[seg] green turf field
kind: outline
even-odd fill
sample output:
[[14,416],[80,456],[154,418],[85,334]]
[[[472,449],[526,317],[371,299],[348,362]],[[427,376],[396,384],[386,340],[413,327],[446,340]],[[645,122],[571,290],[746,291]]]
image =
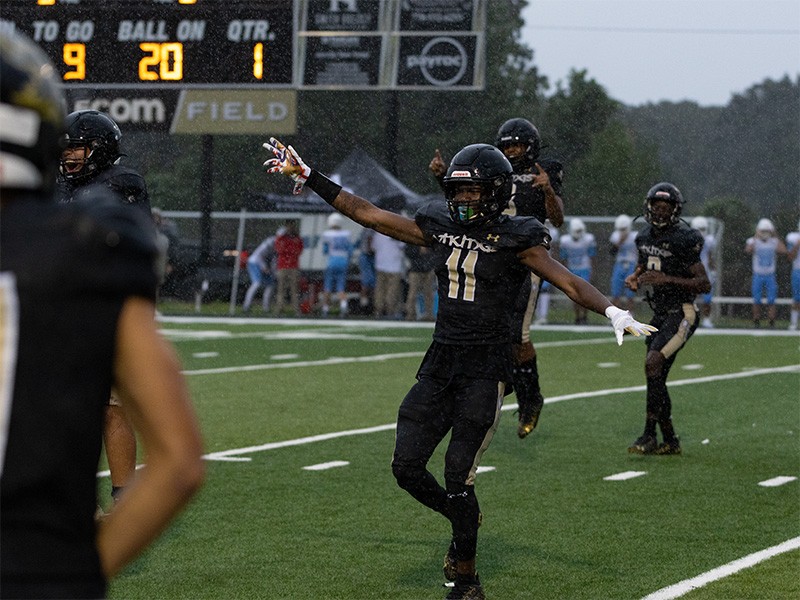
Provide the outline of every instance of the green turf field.
[[[524,442],[517,438],[514,412],[504,411],[498,433],[483,460],[476,487],[484,517],[478,548],[478,569],[489,599],[628,599],[677,597],[656,592],[800,536],[800,480],[769,488],[758,484],[779,476],[800,477],[800,336],[698,333],[682,351],[670,377],[673,415],[685,452],[677,457],[631,456],[625,449],[641,432],[644,416],[644,343],[632,339],[619,348],[609,327],[581,332],[559,327],[534,331],[546,404],[538,429]],[[395,414],[430,340],[431,329],[388,322],[299,322],[292,324],[255,320],[190,322],[167,320],[160,325],[180,353],[203,429],[209,461],[206,485],[189,508],[151,549],[111,584],[110,598],[417,599],[444,598],[441,562],[449,540],[449,526],[397,487],[390,472]],[[684,595],[688,599],[800,598],[800,551],[795,548]],[[440,477],[443,453],[438,451],[429,466]],[[604,479],[627,471],[644,474],[621,480]],[[108,479],[100,476],[101,494],[108,497]],[[507,410],[517,403],[513,394],[505,399]],[[340,465],[311,470],[306,467],[329,464]]]

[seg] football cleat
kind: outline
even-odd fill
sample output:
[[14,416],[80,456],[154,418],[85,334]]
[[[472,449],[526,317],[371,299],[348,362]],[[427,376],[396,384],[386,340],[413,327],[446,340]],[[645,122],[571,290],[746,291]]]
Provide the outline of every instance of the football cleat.
[[655,454],[660,455],[677,455],[681,454],[681,447],[678,438],[673,438],[672,440],[666,441],[660,444],[656,450],[655,449]]
[[642,435],[628,447],[628,452],[634,454],[640,454],[644,455],[657,453],[656,452],[659,447],[655,436]]
[[485,595],[477,574],[472,582],[457,581],[444,600],[485,600]]
[[539,418],[544,404],[544,399],[541,393],[537,393],[532,406],[520,407],[519,412],[518,435],[520,439],[524,439],[537,427]]

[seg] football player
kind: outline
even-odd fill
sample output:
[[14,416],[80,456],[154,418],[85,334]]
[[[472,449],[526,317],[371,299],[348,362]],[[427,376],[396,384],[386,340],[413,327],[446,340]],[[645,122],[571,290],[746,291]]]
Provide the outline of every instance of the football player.
[[[121,204],[134,206],[149,217],[151,213],[150,203],[144,179],[135,171],[118,163],[122,156],[119,145],[122,135],[117,123],[106,114],[95,110],[78,110],[66,116],[66,133],[63,139],[64,146],[61,157],[57,183],[58,201],[65,203],[90,201],[94,198],[112,195]],[[114,502],[118,501],[125,487],[132,481],[136,468],[136,437],[133,427],[125,415],[117,395],[111,394],[106,412],[106,425],[104,433],[104,442],[112,485],[111,494]],[[102,516],[102,511],[98,508],[98,514]]]
[[[105,598],[107,579],[116,574],[155,538],[201,485],[203,477],[202,443],[175,351],[159,335],[153,315],[157,279],[154,262],[157,251],[152,237],[143,233],[143,215],[121,207],[105,190],[86,205],[58,205],[52,199],[64,120],[58,72],[31,40],[0,27],[0,338],[0,466],[0,590],[3,598]],[[94,519],[97,479],[105,408],[112,383],[123,395],[147,450],[148,464],[109,518],[98,526]]]
[[627,310],[632,310],[634,295],[633,291],[625,287],[625,278],[633,272],[638,261],[638,252],[635,242],[637,232],[632,230],[632,218],[625,214],[621,214],[615,219],[614,230],[609,237],[610,249],[611,253],[615,258],[610,284],[612,301],[616,304],[621,304],[624,297],[624,303]]
[[751,293],[753,302],[752,307],[752,314],[754,326],[759,328],[760,324],[762,296],[766,299],[769,326],[774,327],[777,314],[776,302],[778,291],[778,287],[776,271],[777,267],[777,254],[786,255],[787,249],[782,240],[777,236],[773,222],[767,218],[761,218],[756,225],[755,236],[748,238],[746,242],[745,251],[752,256],[752,276]]
[[[265,146],[274,156],[263,164],[269,173],[282,173],[295,180],[294,193],[299,193],[305,185],[354,222],[407,243],[430,247],[438,284],[439,306],[431,345],[417,373],[417,382],[403,400],[399,409],[392,469],[398,484],[422,504],[444,515],[452,525],[452,538],[444,561],[444,574],[456,583],[447,598],[485,598],[475,567],[478,528],[481,514],[474,490],[476,468],[496,429],[505,390],[512,377],[511,316],[517,292],[531,270],[554,283],[571,298],[610,318],[620,344],[624,331],[647,336],[653,328],[635,321],[629,313],[613,306],[597,289],[571,273],[548,255],[550,236],[545,226],[533,217],[512,217],[502,214],[508,203],[512,185],[510,163],[496,147],[485,144],[468,145],[454,156],[444,178],[446,202],[423,205],[412,219],[381,209],[344,189],[304,163],[295,150],[272,138]],[[445,460],[444,488],[426,467],[431,455],[449,431],[451,435]]]
[[[564,263],[571,272],[587,281],[591,281],[593,272],[596,253],[596,240],[594,235],[586,230],[586,226],[583,220],[577,217],[571,219],[569,227],[569,236],[565,236],[561,239],[559,255]],[[575,324],[581,325],[587,323],[587,312],[585,307],[573,302],[573,306],[575,314]]]
[[[662,182],[652,187],[647,194],[644,204],[644,216],[648,225],[637,235],[638,263],[636,269],[625,281],[627,286],[634,291],[641,290],[654,313],[650,324],[659,329],[657,334],[647,338],[645,369],[647,384],[645,425],[643,434],[628,447],[629,453],[668,455],[681,454],[681,447],[671,419],[671,401],[666,383],[668,375],[678,353],[697,328],[699,321],[699,312],[694,302],[697,294],[708,293],[710,284],[700,256],[704,241],[702,235],[679,219],[684,202],[681,192],[671,183]],[[656,426],[661,429],[662,443],[657,443]]]
[[[716,279],[716,269],[714,256],[716,251],[716,241],[713,235],[709,234],[709,223],[707,218],[702,216],[696,216],[691,221],[691,227],[700,232],[704,239],[704,243],[700,258],[706,270],[712,290]],[[712,292],[710,291],[699,296],[699,302],[702,318],[700,326],[704,328],[713,328],[713,323],[711,320],[711,312]]]
[[[525,118],[513,118],[504,122],[499,128],[495,138],[495,146],[501,150],[512,166],[512,186],[509,203],[504,212],[509,215],[531,216],[543,223],[548,219],[555,228],[561,227],[564,220],[562,193],[563,167],[559,161],[540,157],[541,140],[538,129]],[[529,281],[524,281],[519,291],[513,314],[512,336],[514,359],[514,379],[513,386],[518,402],[518,436],[525,439],[536,427],[543,407],[544,401],[540,386],[536,350],[530,338],[531,322],[543,283],[537,275],[531,271]],[[447,168],[438,150],[428,167],[441,183]]]

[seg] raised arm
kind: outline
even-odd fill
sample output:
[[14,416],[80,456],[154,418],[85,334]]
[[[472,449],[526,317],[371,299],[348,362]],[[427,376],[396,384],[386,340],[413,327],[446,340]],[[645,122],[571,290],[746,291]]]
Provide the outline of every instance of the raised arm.
[[291,145],[287,147],[275,138],[270,138],[270,142],[262,145],[275,156],[263,163],[268,173],[280,173],[293,179],[295,183],[293,194],[299,194],[306,185],[338,211],[363,226],[404,242],[419,245],[429,245],[429,241],[414,220],[377,207],[367,200],[345,190],[322,174],[306,165]]

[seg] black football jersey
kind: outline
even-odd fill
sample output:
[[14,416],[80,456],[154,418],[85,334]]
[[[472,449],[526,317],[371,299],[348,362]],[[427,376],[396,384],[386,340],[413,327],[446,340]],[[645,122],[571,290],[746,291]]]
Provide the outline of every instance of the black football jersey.
[[[700,262],[700,254],[704,242],[702,234],[680,221],[677,225],[661,229],[648,225],[637,235],[636,242],[640,266],[646,270],[657,270],[671,276],[682,277],[691,277],[690,267]],[[680,308],[682,304],[694,302],[695,294],[681,287],[672,285],[660,285],[658,286],[643,286],[643,293],[654,312],[666,312]]]
[[[506,213],[510,215],[527,216],[533,216],[543,223],[547,217],[544,192],[539,188],[533,187],[533,178],[537,167],[533,166],[520,172],[514,172],[512,176],[513,187],[512,192],[512,198]],[[563,168],[560,162],[550,159],[538,160],[540,165],[548,175],[553,189],[556,195],[562,196]]]
[[525,278],[529,276],[530,270],[521,263],[517,254],[538,244],[549,248],[550,238],[548,230],[535,218],[502,216],[490,224],[467,227],[454,224],[444,202],[434,202],[419,209],[415,217],[418,226],[432,241],[433,259],[438,288],[438,313],[433,337],[435,341],[448,344],[496,344],[509,342],[510,336],[510,321],[514,300]]
[[[119,205],[116,199],[96,200],[90,205],[67,205],[27,200],[4,203],[0,212],[0,272],[3,276],[2,299],[16,298],[17,311],[2,311],[1,326],[18,330],[18,344],[2,357],[5,366],[14,364],[13,395],[0,388],[0,399],[11,398],[8,432],[0,489],[0,570],[5,581],[29,577],[32,572],[51,580],[74,579],[103,582],[95,545],[96,471],[100,456],[104,414],[110,392],[118,320],[125,300],[133,295],[154,299],[157,279],[154,264],[157,252],[154,240],[146,231],[143,215]],[[7,386],[11,377],[0,383]]]
[[60,202],[83,202],[95,195],[97,187],[106,188],[112,191],[115,197],[121,204],[135,206],[147,214],[151,214],[150,202],[144,178],[131,168],[115,164],[88,179],[74,182],[59,177],[58,184],[58,198]]

